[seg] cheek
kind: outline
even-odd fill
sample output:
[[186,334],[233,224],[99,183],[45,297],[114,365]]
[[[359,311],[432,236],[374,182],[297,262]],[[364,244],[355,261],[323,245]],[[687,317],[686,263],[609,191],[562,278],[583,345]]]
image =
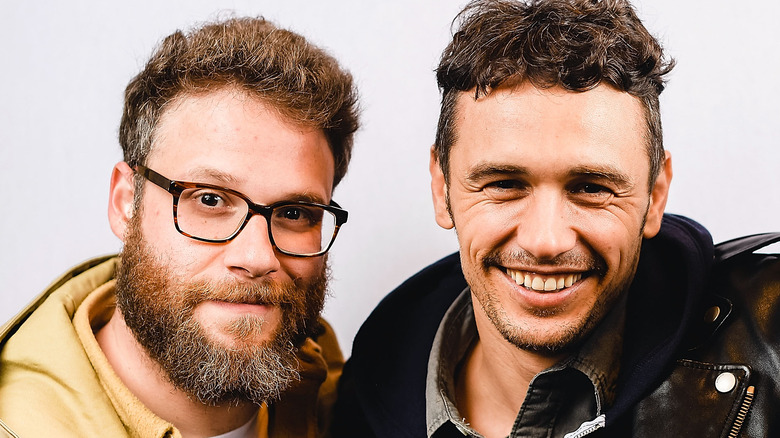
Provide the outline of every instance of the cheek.
[[140,219],[141,229],[146,240],[153,246],[162,246],[173,239],[179,234],[176,229],[173,217],[172,202],[169,195],[168,199],[148,192],[148,189],[143,198],[141,209],[135,214],[140,214]]
[[507,205],[498,205],[488,202],[472,202],[468,199],[457,200],[453,198],[452,202],[453,218],[457,235],[462,247],[468,254],[480,253],[484,251],[491,251],[509,240],[517,231],[520,219],[515,207]]
[[198,242],[179,233],[175,228],[171,213],[164,211],[150,211],[146,210],[141,222],[141,228],[142,236],[149,250],[158,262],[171,267],[174,274],[181,278],[194,279],[205,270],[206,265],[211,265],[220,252],[218,246]]
[[460,222],[456,216],[455,225],[456,233],[463,253],[468,254],[473,257],[477,256],[485,252],[489,252],[503,240],[502,236],[507,235],[506,231],[489,220],[461,218]]
[[296,280],[301,279],[307,281],[317,277],[325,269],[326,257],[301,258],[289,257],[283,257],[279,259],[283,269],[291,279]]
[[636,256],[641,244],[640,228],[639,224],[631,226],[618,222],[606,222],[598,222],[602,227],[594,226],[581,234],[585,243],[592,251],[606,262],[607,270],[612,272],[611,276],[622,277],[627,272],[634,269],[632,265],[636,262]]
[[614,251],[633,244],[642,233],[642,226],[645,215],[644,209],[634,208],[634,205],[622,208],[611,206],[601,209],[595,209],[573,208],[570,221],[571,225],[583,239],[596,248],[608,249]]

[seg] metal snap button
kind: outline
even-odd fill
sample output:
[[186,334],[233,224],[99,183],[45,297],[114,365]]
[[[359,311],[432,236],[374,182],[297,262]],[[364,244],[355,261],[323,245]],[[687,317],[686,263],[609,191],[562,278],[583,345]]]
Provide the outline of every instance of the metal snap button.
[[720,308],[717,306],[713,306],[706,311],[704,317],[705,322],[710,323],[712,323],[716,321],[720,313]]
[[722,393],[727,393],[731,391],[736,385],[736,377],[733,373],[729,372],[723,372],[717,377],[715,382],[715,386],[718,391]]
[[456,422],[455,425],[457,430],[465,436],[468,436],[469,434],[468,430],[462,425]]

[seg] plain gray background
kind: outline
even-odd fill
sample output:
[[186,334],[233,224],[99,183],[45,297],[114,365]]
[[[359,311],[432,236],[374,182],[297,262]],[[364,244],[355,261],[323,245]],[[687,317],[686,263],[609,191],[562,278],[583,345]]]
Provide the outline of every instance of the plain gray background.
[[[333,324],[347,354],[357,328],[381,298],[409,275],[457,248],[454,233],[436,227],[429,195],[428,152],[434,136],[439,100],[433,70],[449,38],[451,20],[466,2],[405,0],[378,2],[359,0],[319,1],[233,0],[103,2],[98,0],[58,2],[6,1],[0,19],[0,148],[0,246],[0,322],[7,320],[67,268],[93,256],[119,251],[121,242],[110,232],[106,216],[110,170],[121,157],[116,138],[125,84],[139,70],[159,40],[176,29],[227,15],[260,15],[300,33],[336,56],[355,76],[361,95],[364,122],[356,138],[354,159],[346,179],[336,190],[335,199],[351,213],[330,255],[334,274],[326,315]],[[777,188],[780,184],[777,126],[780,119],[780,33],[775,21],[780,14],[780,3],[770,0],[683,2],[676,0],[643,0],[635,3],[638,13],[678,63],[661,98],[666,147],[673,153],[674,177],[668,211],[694,217],[709,228],[717,241],[745,234],[780,229]]]

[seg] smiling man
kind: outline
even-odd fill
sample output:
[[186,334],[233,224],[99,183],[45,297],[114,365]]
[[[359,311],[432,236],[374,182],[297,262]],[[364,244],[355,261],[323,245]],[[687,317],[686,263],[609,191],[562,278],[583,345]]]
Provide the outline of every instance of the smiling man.
[[437,138],[429,160],[437,224],[457,232],[460,251],[423,270],[386,297],[360,329],[342,379],[333,430],[336,436],[373,437],[626,437],[631,436],[762,437],[780,434],[776,411],[780,397],[777,363],[780,302],[780,264],[777,257],[749,254],[780,235],[759,236],[713,247],[709,234],[693,220],[664,214],[672,176],[671,156],[662,146],[659,97],[671,65],[626,0],[478,0],[465,7],[453,39],[443,55],[436,73],[443,96]]
[[356,96],[351,77],[331,57],[299,36],[259,19],[239,18],[205,25],[188,33],[176,32],[163,41],[141,73],[127,87],[119,138],[125,158],[112,169],[108,214],[112,230],[125,243],[120,257],[92,260],[66,274],[26,310],[3,327],[0,376],[0,431],[16,436],[92,436],[197,437],[318,436],[325,427],[343,360],[331,328],[319,318],[327,286],[326,255],[347,215],[332,199],[333,190],[345,174],[357,125]]

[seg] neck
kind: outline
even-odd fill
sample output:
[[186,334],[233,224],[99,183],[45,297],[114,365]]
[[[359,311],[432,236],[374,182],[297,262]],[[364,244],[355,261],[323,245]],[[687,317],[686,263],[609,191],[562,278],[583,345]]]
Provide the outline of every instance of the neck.
[[456,379],[456,404],[459,412],[471,426],[475,430],[487,438],[508,436],[525,399],[530,382],[537,374],[559,362],[563,357],[544,355],[518,348],[504,339],[484,315],[476,315],[483,309],[475,302],[475,318],[479,338],[474,347],[468,352]]
[[184,438],[198,438],[218,435],[240,427],[248,422],[258,412],[258,407],[252,403],[248,402],[227,406],[212,406],[206,405],[174,386],[167,378],[166,374],[154,360],[149,357],[145,350],[137,341],[125,322],[120,312],[115,310],[109,322],[96,333],[96,339],[112,368],[127,387],[146,407],[159,417],[173,424]]

